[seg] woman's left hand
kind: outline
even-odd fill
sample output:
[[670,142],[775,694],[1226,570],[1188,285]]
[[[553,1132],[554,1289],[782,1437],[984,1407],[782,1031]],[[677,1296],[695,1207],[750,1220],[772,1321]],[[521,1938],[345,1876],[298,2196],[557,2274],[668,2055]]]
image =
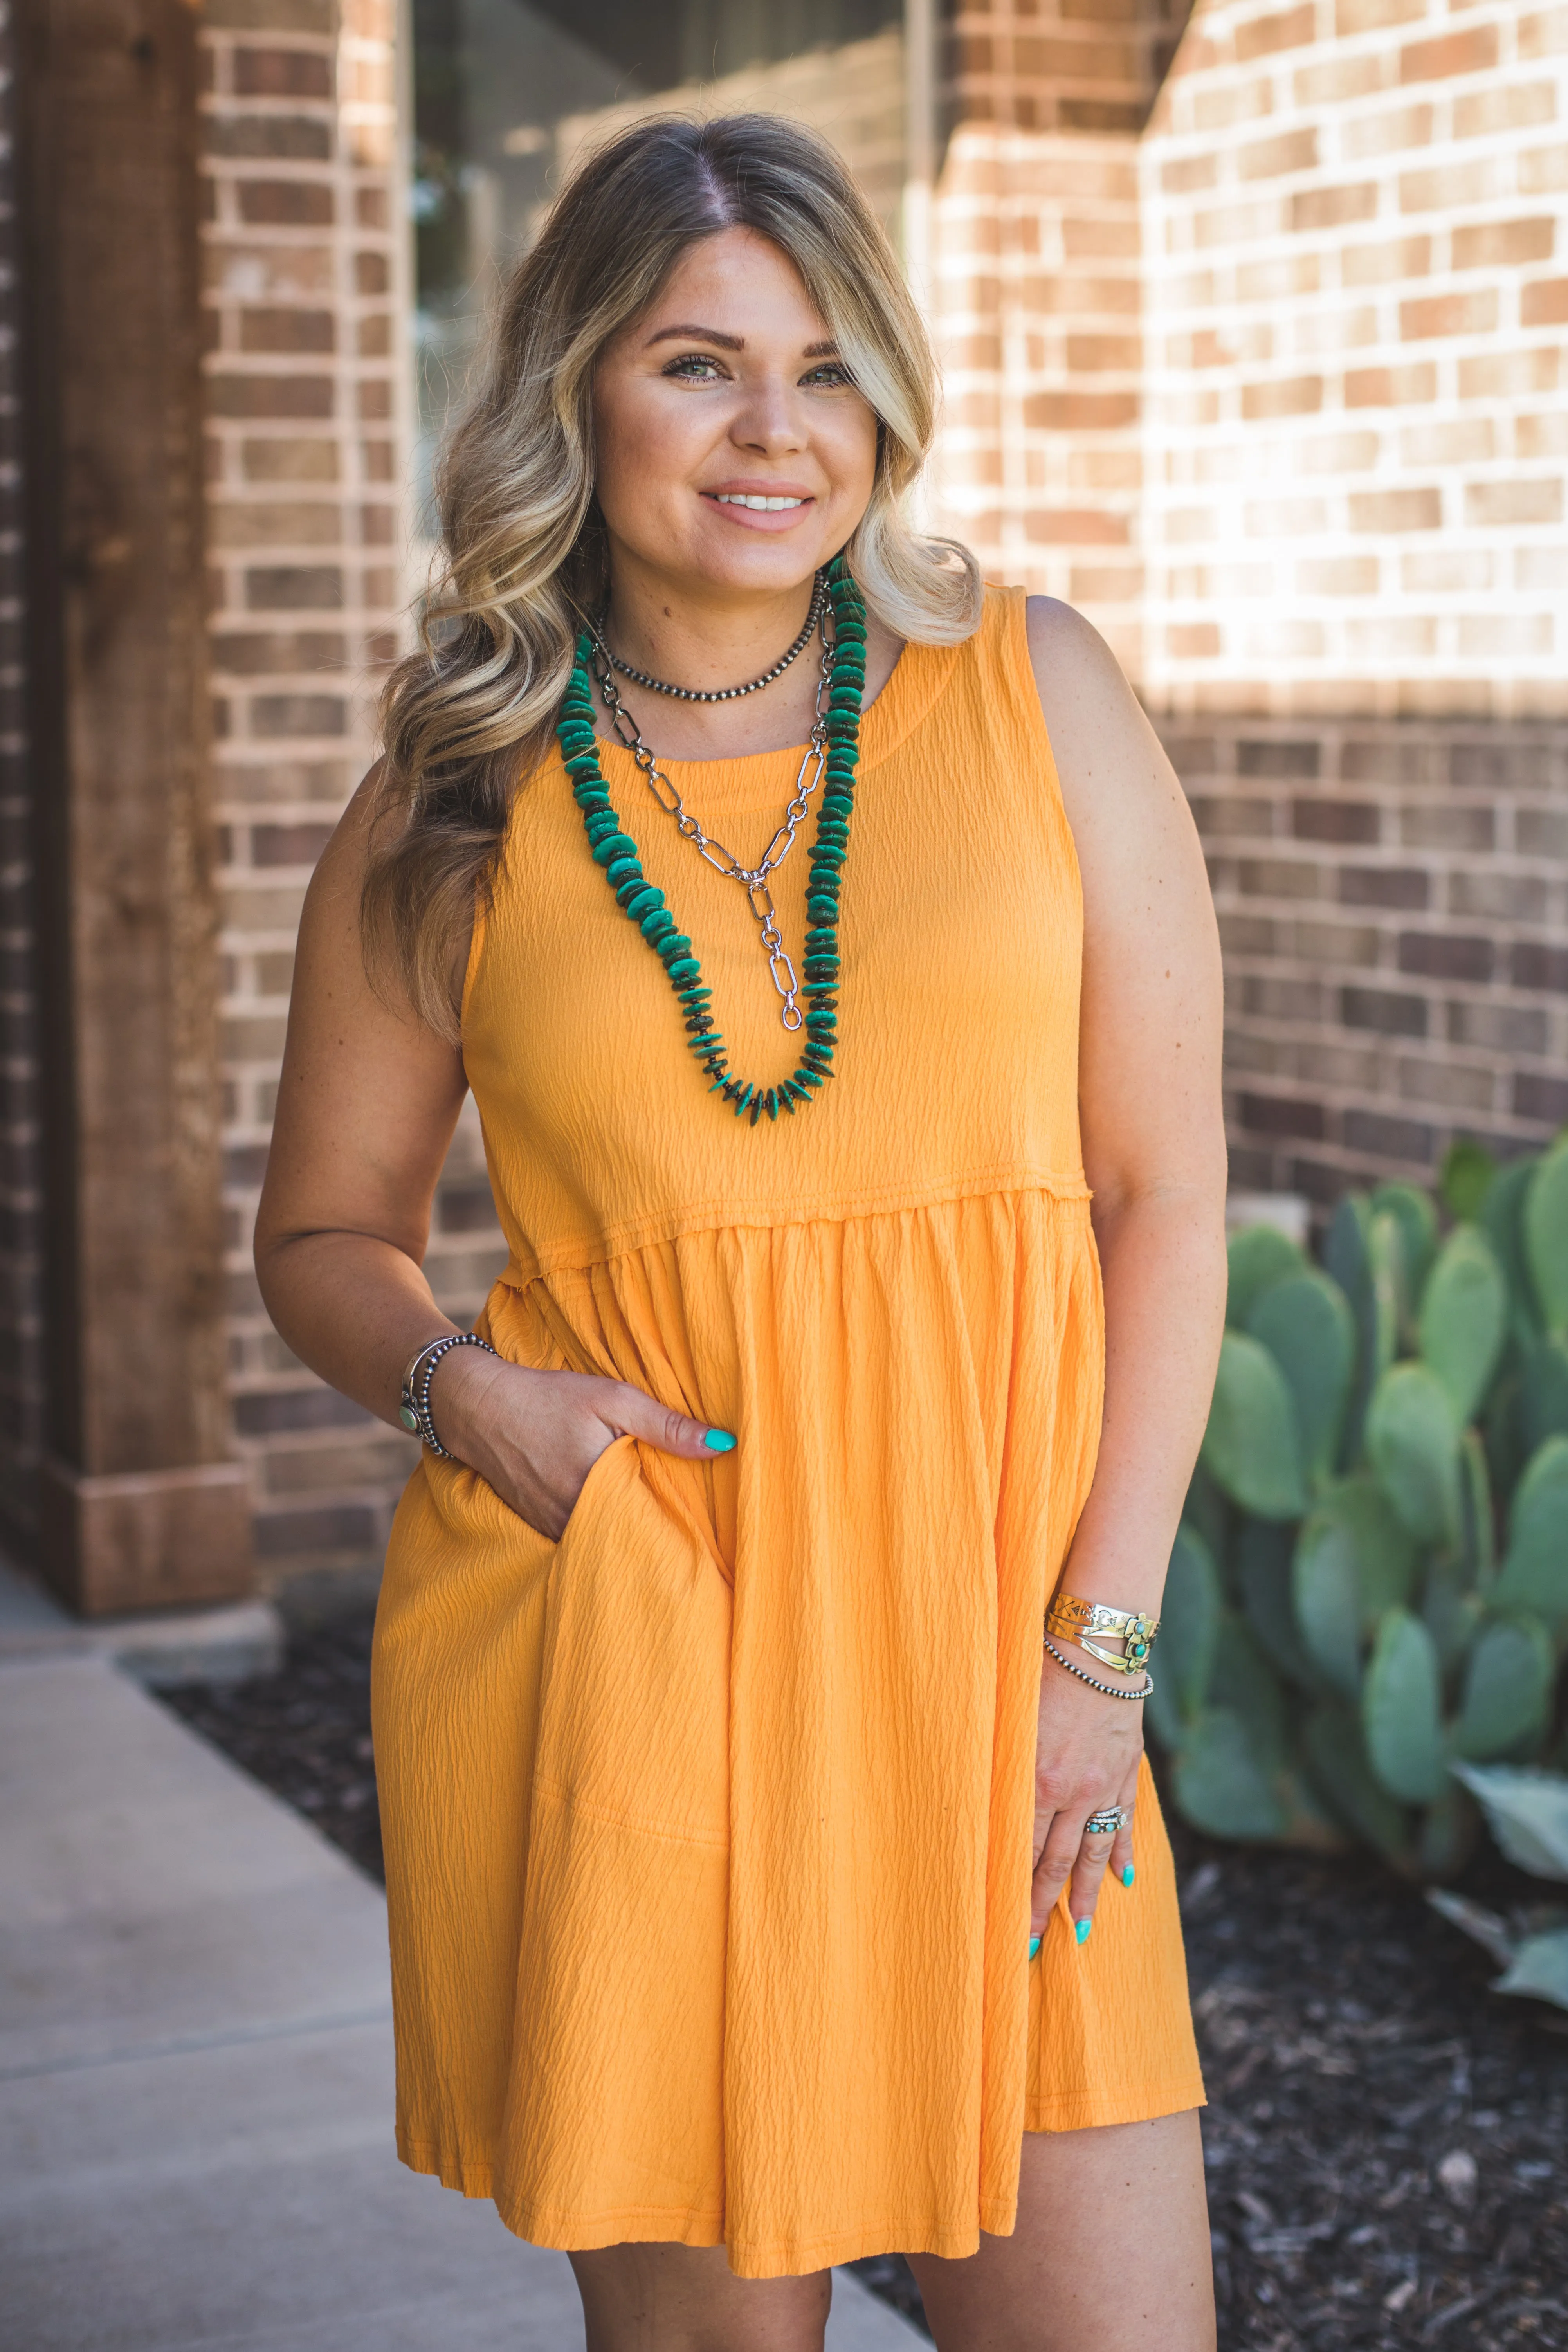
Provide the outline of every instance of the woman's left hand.
[[[1095,1692],[1060,1668],[1047,1654],[1043,1656],[1037,1737],[1030,1938],[1040,1937],[1064,1885],[1070,1881],[1069,1908],[1080,1943],[1087,1937],[1108,1865],[1121,1877],[1132,1862],[1132,1816],[1142,1740],[1142,1706]],[[1121,1806],[1128,1819],[1116,1833],[1086,1837],[1083,1825],[1097,1810]]]

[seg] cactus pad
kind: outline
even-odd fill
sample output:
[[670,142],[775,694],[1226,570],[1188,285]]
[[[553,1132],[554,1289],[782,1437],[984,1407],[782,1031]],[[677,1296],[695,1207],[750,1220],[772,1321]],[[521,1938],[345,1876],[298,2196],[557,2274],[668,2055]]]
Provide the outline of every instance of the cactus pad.
[[1314,1513],[1301,1528],[1293,1562],[1292,1589],[1295,1622],[1303,1645],[1322,1681],[1342,1699],[1355,1701],[1361,1688],[1362,1601],[1353,1535],[1342,1518],[1331,1513]]
[[1555,1637],[1568,1628],[1568,1437],[1552,1437],[1531,1458],[1513,1497],[1506,1559],[1490,1598],[1499,1611],[1521,1611],[1540,1617]]
[[1458,1543],[1460,1526],[1458,1469],[1459,1430],[1446,1390],[1425,1366],[1401,1362],[1384,1372],[1368,1410],[1366,1439],[1368,1454],[1379,1480],[1405,1527],[1419,1539],[1452,1546]]
[[1532,1754],[1549,1722],[1555,1667],[1553,1647],[1545,1628],[1535,1618],[1498,1618],[1483,1627],[1468,1655],[1453,1745],[1458,1755],[1469,1761],[1520,1760]]
[[1290,1390],[1301,1446],[1303,1466],[1310,1485],[1321,1484],[1337,1460],[1355,1366],[1356,1337],[1354,1320],[1343,1293],[1329,1276],[1312,1269],[1274,1285],[1258,1300],[1246,1322],[1248,1333],[1268,1349]]
[[1173,1780],[1178,1802],[1185,1818],[1209,1835],[1237,1841],[1269,1840],[1280,1837],[1288,1826],[1288,1815],[1269,1769],[1244,1720],[1228,1708],[1210,1707],[1198,1718],[1174,1760]]
[[1552,1337],[1568,1338],[1568,1137],[1558,1140],[1535,1169],[1525,1196],[1522,1223],[1524,1254],[1542,1325]]
[[1488,1191],[1497,1172],[1497,1164],[1491,1154],[1476,1139],[1463,1137],[1455,1139],[1445,1155],[1437,1186],[1445,1207],[1456,1222],[1475,1221],[1480,1214]]
[[1279,1229],[1267,1223],[1240,1228],[1228,1239],[1226,1321],[1236,1328],[1244,1328],[1258,1299],[1275,1284],[1305,1272],[1308,1261],[1300,1248]]
[[1380,1627],[1362,1691],[1362,1716],[1369,1760],[1377,1778],[1392,1796],[1406,1803],[1427,1804],[1444,1790],[1447,1759],[1440,1712],[1441,1681],[1437,1650],[1426,1627],[1405,1610],[1387,1612]]
[[1491,1245],[1477,1227],[1462,1224],[1451,1234],[1435,1262],[1420,1300],[1418,1328],[1420,1356],[1446,1390],[1460,1426],[1470,1423],[1493,1377],[1508,1328],[1507,1282]]
[[1200,1457],[1205,1469],[1232,1501],[1265,1518],[1286,1519],[1300,1516],[1305,1506],[1300,1441],[1290,1391],[1271,1354],[1251,1336],[1226,1329],[1222,1341],[1215,1390]]

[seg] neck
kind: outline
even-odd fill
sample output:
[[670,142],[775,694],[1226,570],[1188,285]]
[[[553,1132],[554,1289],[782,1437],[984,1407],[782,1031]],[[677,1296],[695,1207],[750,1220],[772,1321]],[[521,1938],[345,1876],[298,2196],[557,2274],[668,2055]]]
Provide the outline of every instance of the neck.
[[816,574],[787,589],[759,593],[721,588],[673,591],[668,584],[643,576],[638,569],[612,562],[610,592],[603,627],[607,643],[620,659],[666,682],[698,691],[711,691],[748,681],[773,667],[798,635],[810,610]]

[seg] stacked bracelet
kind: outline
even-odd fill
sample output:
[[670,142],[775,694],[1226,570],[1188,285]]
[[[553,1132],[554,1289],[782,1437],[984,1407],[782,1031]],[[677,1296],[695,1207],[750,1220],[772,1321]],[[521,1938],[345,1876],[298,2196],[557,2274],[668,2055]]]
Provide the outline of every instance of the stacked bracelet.
[[[1059,1592],[1051,1602],[1045,1630],[1060,1640],[1073,1642],[1093,1658],[1119,1674],[1130,1676],[1145,1668],[1149,1653],[1159,1628],[1159,1621],[1142,1612],[1127,1612],[1105,1603],[1085,1601]],[[1121,1639],[1125,1646],[1122,1652],[1109,1651],[1099,1644],[1105,1639]]]
[[480,1336],[472,1332],[447,1334],[421,1349],[410,1361],[402,1382],[398,1417],[405,1431],[421,1438],[424,1444],[444,1461],[458,1459],[438,1439],[431,1418],[429,1403],[431,1382],[436,1365],[448,1349],[464,1345],[476,1346],[495,1356],[498,1352]]
[[1143,1683],[1138,1688],[1130,1689],[1100,1680],[1079,1667],[1059,1651],[1047,1636],[1043,1637],[1044,1649],[1068,1673],[1102,1694],[1120,1699],[1141,1700],[1148,1696],[1153,1688],[1152,1679],[1145,1668]]

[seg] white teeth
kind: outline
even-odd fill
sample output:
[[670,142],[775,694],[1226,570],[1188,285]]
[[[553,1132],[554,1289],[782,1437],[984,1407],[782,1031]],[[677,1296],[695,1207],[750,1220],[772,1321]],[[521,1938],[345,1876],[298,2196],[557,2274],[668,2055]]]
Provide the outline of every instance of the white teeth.
[[789,496],[766,496],[752,494],[717,494],[715,502],[737,505],[757,511],[773,511],[796,509],[805,502],[802,498]]

